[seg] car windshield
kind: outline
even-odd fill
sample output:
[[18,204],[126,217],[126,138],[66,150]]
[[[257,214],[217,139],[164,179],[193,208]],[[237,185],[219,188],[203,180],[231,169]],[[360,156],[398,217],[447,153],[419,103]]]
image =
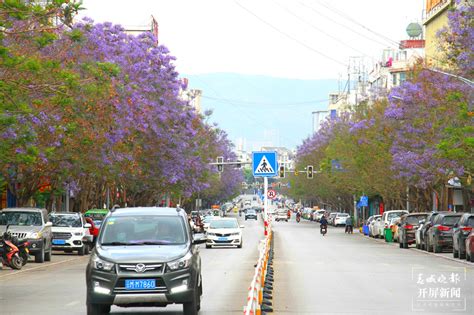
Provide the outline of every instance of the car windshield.
[[54,214],[50,214],[50,220],[52,223],[54,227],[82,227],[82,224],[81,219],[79,216],[71,214],[64,215]]
[[418,225],[420,220],[426,219],[426,215],[414,215],[412,216],[407,216],[406,221],[407,224],[416,225]]
[[181,217],[175,216],[153,216],[147,215],[145,216],[135,215],[133,216],[123,216],[109,217],[103,224],[100,244],[104,246],[127,245],[176,245],[185,244],[187,240],[187,236],[184,222]]
[[443,219],[441,224],[447,226],[452,226],[458,222],[460,218],[460,216],[445,216]]
[[208,223],[215,218],[212,216],[207,216],[202,220],[204,224],[205,223]]
[[0,225],[7,225],[28,226],[42,226],[41,214],[36,212],[16,211],[6,211],[1,213],[0,218]]
[[228,228],[229,229],[233,229],[238,228],[238,225],[236,220],[215,220],[210,223],[210,228],[213,229],[224,229]]
[[106,215],[105,213],[87,213],[86,212],[85,217],[89,217],[93,219],[94,221],[97,220],[101,221],[104,220],[104,219]]
[[391,212],[393,213],[388,213],[387,218],[389,222],[391,219],[399,217],[405,213],[406,212]]

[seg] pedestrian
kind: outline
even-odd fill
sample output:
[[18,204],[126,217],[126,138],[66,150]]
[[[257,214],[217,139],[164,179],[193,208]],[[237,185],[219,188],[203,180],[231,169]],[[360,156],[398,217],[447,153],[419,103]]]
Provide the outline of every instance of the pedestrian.
[[347,218],[345,224],[346,222],[346,226],[345,231],[347,233],[352,233],[353,231],[353,221],[351,216],[347,216],[349,217]]

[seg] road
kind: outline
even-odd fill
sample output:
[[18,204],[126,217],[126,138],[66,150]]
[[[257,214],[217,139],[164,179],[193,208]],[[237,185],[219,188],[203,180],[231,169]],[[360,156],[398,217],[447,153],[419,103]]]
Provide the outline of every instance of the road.
[[[86,298],[85,269],[89,256],[80,257],[72,254],[54,253],[51,263],[39,264],[29,263],[19,272],[4,268],[0,273],[0,315],[19,314],[28,314],[69,315],[86,313],[85,302]],[[203,268],[202,272],[204,289],[201,314],[219,315],[224,314],[241,314],[246,300],[249,285],[254,273],[254,265],[258,257],[257,244],[263,237],[263,229],[261,220],[241,221],[245,226],[243,234],[244,244],[242,249],[230,248],[205,249],[205,245],[200,245]],[[182,314],[182,307],[178,305],[171,305],[166,308],[123,308],[113,307],[111,314],[160,314],[175,315]]]
[[[275,249],[275,278],[273,300],[274,314],[408,314],[412,313],[425,314],[473,314],[474,298],[474,264],[447,259],[453,254],[434,255],[414,249],[400,249],[397,244],[372,239],[362,236],[358,231],[351,235],[344,234],[344,228],[329,227],[328,234],[323,237],[319,232],[319,224],[306,221],[299,223],[292,221],[274,223]],[[447,295],[445,288],[453,288],[460,293],[460,298],[429,298],[444,291]],[[426,278],[432,275],[437,282],[427,283]],[[454,273],[453,283],[449,280]],[[444,279],[448,284],[441,283]]]

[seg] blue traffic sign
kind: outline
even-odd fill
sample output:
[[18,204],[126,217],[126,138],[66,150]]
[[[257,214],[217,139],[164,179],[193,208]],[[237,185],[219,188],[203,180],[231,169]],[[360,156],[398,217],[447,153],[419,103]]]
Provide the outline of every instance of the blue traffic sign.
[[277,157],[277,153],[274,151],[260,151],[258,152],[252,152],[252,156],[253,174],[254,177],[276,177],[278,169]]

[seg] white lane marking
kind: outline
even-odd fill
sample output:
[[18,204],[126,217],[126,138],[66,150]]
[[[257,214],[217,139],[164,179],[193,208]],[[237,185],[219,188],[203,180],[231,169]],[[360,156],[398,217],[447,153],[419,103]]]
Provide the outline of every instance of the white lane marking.
[[68,307],[74,306],[79,304],[80,302],[76,300],[77,301],[73,301],[65,305]]
[[27,269],[21,270],[11,273],[0,276],[0,279],[10,276],[15,275],[33,270],[34,270],[42,268],[46,268],[52,266],[61,264],[72,261],[77,260],[84,258],[85,257],[75,257],[77,258],[73,258],[62,261],[57,262],[48,264],[46,265],[42,265],[40,266]]

